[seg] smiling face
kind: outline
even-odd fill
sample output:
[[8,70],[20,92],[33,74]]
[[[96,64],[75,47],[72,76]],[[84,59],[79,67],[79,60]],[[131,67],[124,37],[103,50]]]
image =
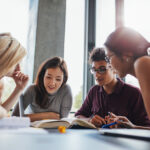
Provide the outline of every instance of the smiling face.
[[[94,75],[96,82],[97,80],[98,85],[102,86],[106,85],[110,83],[114,80],[115,76],[114,72],[107,62],[103,60],[99,60],[101,61],[94,61],[92,64],[92,68],[93,70],[97,70],[101,68],[103,69],[103,72],[101,73],[97,71],[95,71]],[[105,73],[104,71],[105,69]]]
[[44,86],[47,92],[47,93],[52,94],[58,91],[58,90],[61,86],[63,82],[64,75],[62,71],[59,67],[55,68],[51,68],[47,69],[44,75]]

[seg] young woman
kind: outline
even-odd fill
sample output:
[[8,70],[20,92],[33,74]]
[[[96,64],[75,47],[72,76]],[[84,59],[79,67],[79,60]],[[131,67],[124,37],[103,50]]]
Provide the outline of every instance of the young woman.
[[[116,72],[121,78],[126,76],[128,74],[135,76],[138,80],[140,85],[141,91],[146,109],[147,112],[150,119],[150,94],[149,96],[150,88],[150,57],[148,56],[150,45],[150,43],[140,34],[134,30],[126,27],[121,27],[119,28],[118,28],[113,32],[109,35],[105,43],[106,48],[107,56]],[[123,117],[123,119],[121,116],[117,119],[121,119],[124,121],[122,122],[118,122],[121,124],[125,123],[126,124],[131,125],[131,123],[127,118]],[[133,123],[131,127],[139,128],[140,127],[134,126]]]
[[[65,117],[67,117],[71,109],[72,103],[72,95],[71,91],[70,86],[66,84],[66,83],[68,79],[68,72],[67,67],[65,62],[62,58],[58,57],[53,57],[53,58],[46,60],[39,68],[36,78],[35,83],[29,87],[26,91],[23,96],[23,104],[24,110],[29,106],[27,110],[29,114],[26,116],[29,116],[31,120],[32,121],[44,119],[59,119]],[[17,104],[12,115],[14,115],[18,116],[19,114],[19,104]]]
[[1,102],[0,113],[1,117],[5,116],[6,114],[4,110],[9,111],[12,107],[22,92],[26,85],[28,81],[28,76],[23,74],[20,69],[19,62],[20,64],[20,62],[26,54],[26,51],[22,45],[14,38],[9,34],[7,33],[3,33],[5,34],[0,34],[0,79],[1,79],[5,76],[7,76],[13,78],[16,84],[16,86],[14,90],[7,100],[2,103]]

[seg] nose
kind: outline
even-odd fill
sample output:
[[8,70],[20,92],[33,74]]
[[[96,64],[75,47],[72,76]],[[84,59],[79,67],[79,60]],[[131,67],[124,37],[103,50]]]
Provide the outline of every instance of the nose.
[[55,85],[55,79],[51,79],[49,83],[51,85]]
[[96,71],[95,73],[95,77],[99,77],[101,74]]

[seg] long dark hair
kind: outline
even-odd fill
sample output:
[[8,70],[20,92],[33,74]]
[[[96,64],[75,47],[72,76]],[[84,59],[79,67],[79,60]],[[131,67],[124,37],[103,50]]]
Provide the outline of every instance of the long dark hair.
[[141,57],[142,56],[147,55],[147,50],[150,46],[150,44],[141,34],[134,30],[130,28],[124,27],[120,27],[115,30],[115,31],[110,34],[106,40],[106,42],[104,43],[107,48],[109,48],[109,50],[113,52],[117,55],[121,55],[125,52],[132,52],[135,58]]
[[68,72],[66,62],[60,57],[55,57],[48,59],[41,64],[38,70],[37,75],[35,80],[36,90],[36,103],[39,105],[43,108],[47,108],[48,107],[48,103],[47,98],[48,100],[48,94],[44,86],[44,76],[47,69],[51,68],[55,68],[59,67],[62,71],[64,75],[63,82],[61,86],[62,87],[65,83],[66,85],[66,83],[68,79]]

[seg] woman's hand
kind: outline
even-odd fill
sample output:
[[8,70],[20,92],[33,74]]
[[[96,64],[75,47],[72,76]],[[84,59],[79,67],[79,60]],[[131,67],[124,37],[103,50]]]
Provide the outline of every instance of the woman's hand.
[[117,122],[117,124],[113,126],[110,127],[112,128],[135,128],[136,127],[132,122],[127,119],[127,117],[123,116],[116,116],[115,114],[111,113],[111,117],[108,118],[108,123]]
[[23,74],[20,69],[20,65],[18,64],[15,69],[13,74],[12,77],[14,80],[16,84],[16,88],[20,90],[23,90],[27,84],[29,79],[28,75]]

